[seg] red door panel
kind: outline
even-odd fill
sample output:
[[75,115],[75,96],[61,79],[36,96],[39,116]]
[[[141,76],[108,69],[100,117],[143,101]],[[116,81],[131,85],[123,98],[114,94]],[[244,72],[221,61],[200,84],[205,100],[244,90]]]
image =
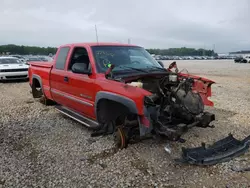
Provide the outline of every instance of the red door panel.
[[69,107],[71,102],[66,96],[67,95],[66,93],[68,85],[67,82],[64,81],[64,77],[66,76],[66,72],[63,70],[52,69],[50,77],[51,87],[51,93],[53,100],[57,102],[58,104],[63,105]]
[[69,79],[68,86],[66,92],[70,95],[71,99],[71,108],[83,114],[84,115],[89,117],[95,119],[94,101],[95,97],[94,95],[95,93],[95,89],[94,87],[95,83],[95,79],[88,75],[72,73],[73,72],[68,71],[67,74]]

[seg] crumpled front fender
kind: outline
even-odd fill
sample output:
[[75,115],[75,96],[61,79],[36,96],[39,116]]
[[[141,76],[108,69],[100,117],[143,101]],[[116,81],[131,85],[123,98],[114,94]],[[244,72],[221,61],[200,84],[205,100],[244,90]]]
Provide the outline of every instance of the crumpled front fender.
[[212,94],[211,85],[215,83],[215,82],[209,79],[193,75],[186,74],[180,73],[179,72],[179,76],[182,78],[192,78],[194,79],[193,90],[194,92],[198,92],[200,95],[203,101],[204,105],[209,106],[214,106],[214,104],[210,99],[209,101],[209,96],[210,98]]

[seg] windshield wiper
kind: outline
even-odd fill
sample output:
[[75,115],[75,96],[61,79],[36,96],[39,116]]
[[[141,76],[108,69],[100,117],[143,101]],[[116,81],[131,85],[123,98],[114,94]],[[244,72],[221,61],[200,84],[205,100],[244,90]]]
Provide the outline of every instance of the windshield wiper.
[[166,71],[166,69],[161,67],[153,66],[149,66],[147,67],[151,70],[156,69],[164,71]]
[[141,69],[128,66],[121,65],[117,67],[122,68],[127,68],[133,70],[135,70],[139,72],[150,73],[149,71]]

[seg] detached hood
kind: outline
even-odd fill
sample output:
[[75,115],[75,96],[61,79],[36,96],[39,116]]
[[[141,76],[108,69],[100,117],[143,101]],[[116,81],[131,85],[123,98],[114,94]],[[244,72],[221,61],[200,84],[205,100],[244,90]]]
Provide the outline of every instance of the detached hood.
[[25,64],[0,64],[0,69],[6,69],[4,70],[9,69],[22,69],[29,68],[29,66]]

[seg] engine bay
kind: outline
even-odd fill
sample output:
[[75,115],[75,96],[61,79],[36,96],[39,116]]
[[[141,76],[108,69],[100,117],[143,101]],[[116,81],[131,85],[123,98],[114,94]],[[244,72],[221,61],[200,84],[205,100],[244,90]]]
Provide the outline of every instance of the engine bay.
[[162,76],[148,76],[134,80],[130,80],[127,84],[131,86],[138,87],[146,90],[152,93],[152,95],[146,96],[144,99],[144,105],[146,109],[146,114],[149,114],[148,118],[153,126],[154,132],[158,134],[167,136],[171,140],[178,140],[183,133],[189,128],[195,126],[208,127],[210,122],[215,119],[214,115],[208,112],[204,112],[204,104],[199,92],[194,91],[193,88],[195,81],[192,77],[182,77],[175,73],[170,71],[169,73]]

